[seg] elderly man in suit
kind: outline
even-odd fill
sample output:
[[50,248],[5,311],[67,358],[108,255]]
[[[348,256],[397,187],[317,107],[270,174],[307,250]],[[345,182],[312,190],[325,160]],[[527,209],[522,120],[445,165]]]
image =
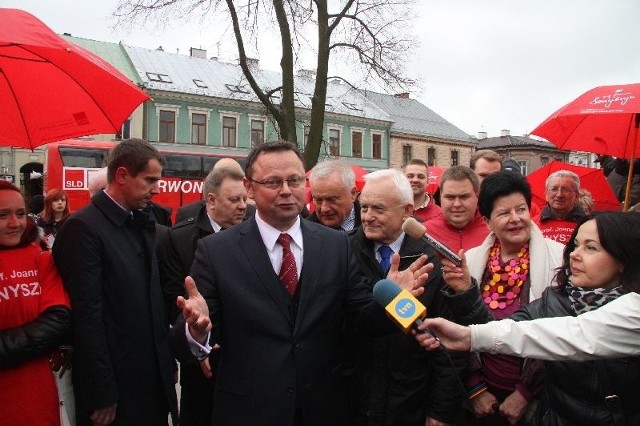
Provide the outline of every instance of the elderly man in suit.
[[[355,424],[373,426],[434,426],[452,423],[464,398],[463,390],[458,383],[458,375],[463,374],[467,364],[467,356],[452,355],[455,365],[451,365],[445,352],[425,353],[412,337],[400,334],[386,336],[372,337],[353,336],[351,348],[355,366],[353,394],[358,398],[358,411]],[[411,184],[401,171],[393,169],[377,170],[365,176],[365,184],[360,197],[362,225],[351,237],[354,251],[368,284],[372,286],[386,275],[387,264],[385,260],[392,252],[400,255],[400,269],[406,268],[418,257],[425,254],[429,256],[428,261],[437,266],[430,275],[420,300],[426,306],[430,317],[452,317],[451,313],[441,292],[445,285],[440,270],[441,265],[432,248],[424,242],[406,235],[402,229],[403,221],[412,216],[414,195]]]
[[[245,183],[249,196],[255,200],[257,211],[253,218],[229,229],[200,240],[191,273],[207,303],[212,321],[219,329],[223,343],[214,399],[213,424],[234,424],[246,426],[341,426],[347,424],[344,378],[341,367],[341,328],[346,315],[352,316],[354,327],[364,333],[394,332],[394,326],[385,316],[382,308],[372,301],[370,288],[362,282],[347,234],[301,219],[299,215],[305,202],[305,178],[302,158],[295,145],[288,142],[273,142],[257,146],[247,157]],[[179,301],[183,308],[184,320],[173,327],[172,341],[178,354],[187,358],[208,350],[206,345],[198,348],[196,343],[206,343],[209,312],[191,299]],[[424,265],[425,255],[404,271],[398,272],[399,256],[394,256],[388,276],[405,287],[416,287],[418,295],[432,265]]]
[[358,193],[356,187],[354,170],[347,164],[338,160],[329,160],[317,164],[311,171],[309,178],[309,185],[312,198],[315,205],[315,210],[307,219],[314,222],[320,223],[331,228],[350,232],[360,226],[360,207],[357,199]]
[[[244,220],[247,204],[247,193],[243,183],[244,172],[231,168],[214,168],[205,179],[203,186],[206,204],[202,207],[196,216],[178,223],[171,229],[166,228],[163,237],[157,240],[161,278],[171,322],[176,321],[179,311],[175,303],[177,296],[185,294],[183,283],[188,274],[194,259],[198,240],[204,237],[238,224]],[[214,380],[208,373],[209,367],[205,365],[206,377],[197,362],[181,363],[180,381],[181,385],[180,424],[184,426],[210,426],[213,400]],[[212,351],[208,361],[215,369],[218,359],[218,351]]]
[[90,204],[67,219],[57,236],[53,256],[71,299],[74,319],[73,342],[74,349],[73,376],[78,425],[106,425],[114,422],[119,425],[167,424],[169,410],[177,421],[177,405],[174,381],[174,363],[170,352],[168,322],[161,289],[154,245],[155,223],[143,210],[157,193],[164,160],[159,152],[148,142],[138,139],[130,139],[122,142],[111,150],[108,161],[107,187],[94,195]]

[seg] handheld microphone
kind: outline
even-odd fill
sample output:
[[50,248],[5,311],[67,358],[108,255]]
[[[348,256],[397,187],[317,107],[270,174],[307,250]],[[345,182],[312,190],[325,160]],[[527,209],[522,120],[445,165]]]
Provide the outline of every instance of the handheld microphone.
[[461,266],[462,261],[460,257],[447,247],[432,237],[426,232],[426,228],[415,219],[413,218],[409,218],[404,221],[402,227],[403,231],[408,235],[413,238],[422,240],[434,249],[439,254],[453,263],[458,267]]
[[384,308],[387,314],[402,330],[407,335],[412,328],[418,333],[426,333],[437,339],[433,333],[429,330],[418,330],[416,327],[422,324],[422,319],[426,316],[427,310],[425,306],[408,291],[400,288],[397,284],[388,279],[384,279],[377,282],[373,288],[373,297],[376,302]]

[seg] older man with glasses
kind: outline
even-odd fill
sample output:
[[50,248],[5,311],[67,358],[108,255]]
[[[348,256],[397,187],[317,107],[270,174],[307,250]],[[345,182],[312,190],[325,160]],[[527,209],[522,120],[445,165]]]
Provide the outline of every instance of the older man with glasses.
[[561,243],[566,244],[575,228],[577,221],[586,215],[579,203],[579,199],[580,179],[576,173],[566,170],[560,170],[550,174],[546,181],[546,196],[547,204],[540,213],[534,220],[541,230],[544,236]]

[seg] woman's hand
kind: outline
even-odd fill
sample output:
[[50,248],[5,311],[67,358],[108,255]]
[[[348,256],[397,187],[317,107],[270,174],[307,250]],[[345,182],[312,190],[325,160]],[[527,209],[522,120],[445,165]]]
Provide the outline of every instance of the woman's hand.
[[472,282],[470,274],[467,265],[465,252],[462,248],[458,253],[458,254],[462,260],[460,268],[456,266],[452,262],[446,259],[442,259],[442,272],[445,283],[456,293],[462,293],[471,288]]
[[512,425],[517,424],[520,419],[524,414],[528,406],[528,402],[522,395],[518,390],[516,390],[508,396],[501,404],[499,410],[502,415],[507,418]]
[[481,417],[487,416],[496,413],[496,409],[499,405],[499,403],[495,396],[488,391],[485,391],[471,399],[471,405],[473,406],[476,416]]

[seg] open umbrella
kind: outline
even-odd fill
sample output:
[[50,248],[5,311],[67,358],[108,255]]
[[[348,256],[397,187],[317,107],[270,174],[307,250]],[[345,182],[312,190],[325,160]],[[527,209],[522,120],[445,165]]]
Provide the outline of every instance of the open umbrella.
[[0,8],[0,145],[32,149],[46,143],[73,137],[104,133],[118,133],[124,121],[138,105],[149,97],[116,69],[99,57],[61,38],[37,18],[21,10]]
[[605,176],[602,169],[574,165],[558,161],[553,161],[526,176],[526,178],[531,187],[532,195],[532,201],[542,208],[546,205],[546,191],[545,184],[549,175],[560,170],[567,170],[576,173],[580,179],[580,187],[590,191],[593,197],[595,210],[620,210],[620,204]]
[[[588,91],[554,113],[536,128],[531,133],[545,138],[563,150],[574,150],[605,154],[627,159],[640,157],[640,144],[638,143],[640,118],[640,83],[623,85],[601,86]],[[630,167],[625,200],[628,200],[631,179],[633,171]],[[628,202],[624,202],[627,209]]]
[[426,188],[426,192],[432,195],[438,190],[440,179],[445,170],[448,170],[443,167],[429,166],[428,169],[429,176],[428,181]]

